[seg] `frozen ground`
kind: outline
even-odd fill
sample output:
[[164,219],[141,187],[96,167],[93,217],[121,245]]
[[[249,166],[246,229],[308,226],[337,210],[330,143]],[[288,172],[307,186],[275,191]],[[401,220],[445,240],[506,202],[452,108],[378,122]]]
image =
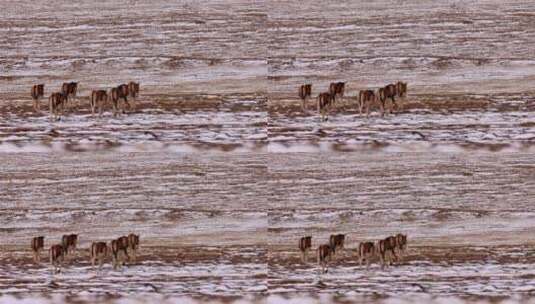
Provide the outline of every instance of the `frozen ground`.
[[531,2],[485,0],[481,1],[394,1],[383,0],[374,2],[354,1],[332,1],[283,4],[279,1],[269,1],[270,47],[269,58],[270,93],[296,93],[298,84],[307,80],[324,89],[331,80],[349,80],[349,94],[355,94],[360,87],[374,87],[399,80],[407,80],[415,91],[433,94],[446,93],[482,94],[501,92],[534,92],[531,83],[534,77],[532,51],[535,44],[535,38],[531,32],[535,5]]
[[[90,150],[137,151],[177,150],[190,151],[204,147],[208,147],[234,151],[252,151],[261,150],[265,147],[267,115],[261,108],[263,98],[255,95],[243,96],[189,96],[189,100],[179,100],[169,101],[169,96],[151,97],[154,103],[143,102],[135,113],[115,117],[110,113],[106,113],[102,117],[92,116],[87,109],[80,106],[82,113],[70,114],[62,117],[61,121],[51,121],[48,115],[34,115],[23,107],[4,108],[3,120],[0,124],[0,151],[19,151],[40,152],[68,150],[81,151]],[[171,102],[175,102],[183,106],[174,107]]]
[[45,83],[50,90],[58,88],[61,80],[78,79],[81,83],[81,94],[87,96],[92,88],[107,87],[131,80],[138,80],[147,90],[209,93],[213,94],[255,92],[264,88],[267,67],[265,63],[265,31],[260,31],[265,25],[267,15],[260,2],[251,4],[240,0],[228,2],[215,1],[170,3],[160,0],[148,2],[124,0],[97,2],[87,0],[74,3],[62,1],[4,1],[0,43],[3,47],[1,93],[28,94],[30,85],[36,82]]
[[352,303],[363,304],[368,303],[391,304],[404,304],[419,303],[442,304],[462,304],[467,303],[490,304],[517,304],[521,303],[530,304],[535,303],[530,297],[513,296],[515,297],[502,297],[489,299],[474,297],[462,298],[451,296],[434,296],[415,294],[405,297],[394,298],[377,296],[365,297],[353,295],[334,295],[325,293],[314,296],[301,295],[295,296],[275,295],[271,295],[264,297],[256,297],[248,295],[243,297],[206,297],[202,298],[185,296],[147,295],[148,294],[118,298],[111,295],[107,296],[81,295],[72,295],[66,296],[58,294],[41,297],[37,295],[32,297],[18,297],[10,295],[0,296],[0,303],[4,304],[17,303],[68,303],[72,302],[81,303],[92,303],[96,301],[100,303],[113,304],[117,303],[126,304],[137,304],[146,303],[149,301],[156,301],[163,304],[180,303],[197,304],[197,303],[220,304],[289,304]]
[[468,150],[472,147],[482,149],[526,152],[535,150],[535,115],[531,112],[466,111],[451,113],[445,113],[417,110],[413,110],[406,113],[385,118],[375,117],[367,119],[358,114],[346,114],[334,115],[326,122],[319,122],[318,116],[296,116],[290,117],[283,115],[271,116],[268,131],[269,144],[268,149],[275,152],[285,151],[284,147],[291,147],[297,151],[308,152],[322,149],[321,145],[325,147],[339,146],[349,150],[369,149],[373,148],[386,150],[390,149],[409,152],[428,151],[434,149],[441,149],[446,152],[458,152]]
[[[267,201],[267,187],[265,183],[267,172],[265,156],[242,157],[238,154],[212,153],[208,155],[161,153],[98,153],[89,152],[69,154],[3,154],[0,184],[3,189],[0,193],[3,246],[26,244],[28,236],[48,230],[49,239],[58,239],[66,230],[89,231],[92,239],[81,238],[82,244],[89,246],[91,240],[110,238],[110,230],[115,235],[127,234],[129,230],[144,231],[145,244],[153,238],[170,238],[183,245],[208,244],[201,236],[222,232],[226,235],[209,241],[210,245],[231,245],[237,242],[241,245],[259,244],[266,239],[257,237],[246,238],[240,234],[247,231],[264,231],[267,219],[263,208]],[[203,228],[204,223],[211,224]]]

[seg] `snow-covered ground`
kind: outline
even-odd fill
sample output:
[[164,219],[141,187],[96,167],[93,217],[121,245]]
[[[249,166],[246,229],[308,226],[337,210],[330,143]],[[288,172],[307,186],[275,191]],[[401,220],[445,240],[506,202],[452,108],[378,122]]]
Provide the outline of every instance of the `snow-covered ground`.
[[36,304],[69,303],[92,303],[97,302],[111,304],[137,304],[158,302],[164,304],[182,303],[191,304],[199,304],[203,303],[214,304],[320,304],[351,303],[364,304],[368,303],[387,304],[407,304],[418,303],[441,304],[463,304],[467,303],[490,304],[531,304],[535,303],[533,299],[528,296],[518,296],[490,298],[476,297],[436,296],[418,293],[414,293],[410,295],[402,297],[360,296],[355,294],[341,295],[343,294],[335,295],[327,293],[312,295],[282,295],[278,294],[261,297],[261,296],[246,295],[231,297],[205,297],[175,296],[163,295],[152,293],[139,293],[134,296],[117,297],[113,295],[105,296],[89,295],[82,293],[78,295],[67,295],[58,294],[44,295],[36,295],[23,297],[11,295],[0,296],[0,304],[9,304],[14,303],[19,304],[38,303]]
[[27,151],[45,152],[59,150],[91,150],[146,151],[171,150],[195,150],[195,144],[199,145],[203,144],[217,146],[233,145],[233,151],[262,149],[261,143],[267,139],[267,134],[265,130],[266,114],[262,112],[253,110],[245,111],[233,111],[222,106],[217,111],[211,110],[200,110],[191,112],[167,111],[156,109],[144,109],[136,113],[114,117],[109,113],[100,118],[94,117],[90,114],[77,114],[64,116],[60,121],[51,121],[48,116],[26,116],[10,115],[4,119],[0,127],[0,151],[6,152]]
[[454,147],[458,146],[457,150],[462,151],[462,146],[468,144],[486,146],[484,145],[504,144],[504,149],[510,147],[513,151],[516,144],[529,150],[535,141],[535,115],[531,112],[502,112],[480,111],[467,111],[452,113],[437,113],[413,110],[403,114],[383,118],[375,116],[368,119],[358,114],[346,114],[334,115],[326,122],[319,122],[318,116],[302,116],[298,117],[278,116],[271,116],[268,130],[270,147],[275,147],[294,142],[300,142],[304,144],[308,142],[337,143],[351,147],[356,147],[370,145],[375,143],[389,145],[402,150],[404,146],[414,145],[414,151],[435,145],[447,151],[448,146]]

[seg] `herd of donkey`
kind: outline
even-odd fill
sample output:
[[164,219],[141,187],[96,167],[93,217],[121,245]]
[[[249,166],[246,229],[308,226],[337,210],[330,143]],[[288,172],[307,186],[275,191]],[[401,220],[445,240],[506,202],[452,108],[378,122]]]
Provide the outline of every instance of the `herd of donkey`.
[[[93,242],[90,247],[90,261],[93,266],[98,262],[99,270],[110,255],[112,259],[112,264],[114,269],[126,264],[126,260],[131,263],[136,261],[137,254],[139,247],[139,235],[131,233],[127,236],[122,236],[111,241],[109,245],[105,242]],[[76,256],[76,251],[78,243],[78,234],[62,235],[61,243],[52,245],[49,249],[49,256],[50,262],[53,268],[53,273],[61,272],[61,267],[68,259]],[[38,236],[31,239],[31,249],[33,254],[33,258],[36,263],[40,263],[40,253],[44,248],[44,236]]]
[[[124,114],[126,109],[135,110],[135,102],[139,94],[140,87],[139,83],[131,81],[127,84],[122,84],[116,87],[111,88],[109,93],[105,90],[93,90],[90,99],[90,105],[93,116],[98,108],[99,116],[101,116],[107,103],[111,103],[114,116],[118,115],[120,109]],[[61,91],[52,93],[49,97],[49,108],[51,119],[59,119],[69,105],[74,102],[77,96],[78,86],[78,82],[62,83]],[[40,99],[44,97],[45,85],[43,84],[32,85],[31,96],[33,100],[33,107],[36,112],[40,112]],[[132,104],[129,103],[128,96],[132,99]]]
[[[109,245],[105,242],[93,242],[90,247],[90,260],[93,268],[97,262],[100,270],[107,259],[111,256],[112,264],[114,269],[126,264],[126,260],[130,263],[135,262],[140,243],[138,235],[132,233],[127,236],[122,236],[111,241]],[[379,258],[380,262],[382,268],[389,265],[400,262],[407,249],[407,235],[399,233],[397,235],[387,237],[376,242],[364,241],[359,244],[357,254],[359,262],[362,267],[364,261],[368,270],[372,259]],[[60,272],[63,264],[69,257],[76,256],[76,252],[78,241],[78,234],[62,235],[61,243],[52,245],[49,249],[49,259],[54,273]],[[321,273],[326,273],[328,270],[328,263],[336,258],[337,253],[344,250],[345,234],[335,234],[330,236],[329,243],[320,245],[317,249],[317,260]],[[40,263],[40,253],[44,248],[44,236],[38,236],[31,239],[31,249],[35,263]],[[308,252],[312,249],[312,236],[301,237],[298,245],[303,263],[307,263]]]
[[[109,94],[106,90],[93,90],[90,97],[90,105],[93,116],[98,108],[99,116],[102,116],[105,106],[110,102],[112,107],[114,116],[118,115],[120,109],[124,114],[127,108],[134,111],[136,98],[139,96],[140,84],[132,81],[127,84],[122,84],[109,90]],[[386,103],[389,98],[392,102],[388,112],[392,114],[392,109],[399,109],[396,98],[404,99],[407,95],[407,83],[399,81],[394,84],[389,84],[380,88],[376,92],[370,89],[360,90],[357,99],[360,115],[364,112],[369,118],[370,108],[375,105],[379,108],[382,116],[384,116],[387,108]],[[78,86],[77,82],[63,83],[60,91],[52,93],[49,97],[49,108],[51,119],[59,119],[64,112],[69,103],[69,99],[73,100],[77,97]],[[328,91],[320,93],[317,97],[317,110],[322,121],[327,120],[327,116],[330,110],[336,107],[336,99],[344,99],[345,82],[334,82],[330,83]],[[37,84],[32,87],[31,94],[34,104],[34,110],[39,113],[40,110],[39,100],[44,97],[44,84]],[[306,112],[307,102],[312,97],[312,84],[305,84],[300,86],[298,94],[302,102],[303,111]],[[133,102],[131,106],[128,100],[129,96]]]
[[[387,85],[378,89],[376,93],[374,90],[368,89],[360,90],[357,99],[359,112],[361,115],[364,111],[367,117],[369,117],[371,106],[377,106],[380,110],[382,116],[384,116],[386,112],[388,99],[392,100],[392,105],[388,108],[388,112],[392,113],[392,109],[399,110],[399,106],[396,102],[396,98],[405,99],[407,95],[407,82],[398,81],[397,83]],[[345,82],[334,82],[330,83],[328,91],[320,93],[317,98],[317,109],[322,121],[327,119],[327,115],[331,109],[336,107],[336,99],[344,100]],[[299,87],[299,97],[301,98],[303,111],[306,112],[307,101],[312,95],[312,84],[304,84]]]
[[[378,258],[383,269],[387,266],[401,262],[402,256],[406,253],[407,247],[407,234],[398,233],[394,236],[390,236],[377,242],[367,241],[359,243],[357,255],[361,267],[365,261],[367,269],[368,269],[372,259]],[[328,263],[336,258],[337,253],[344,250],[345,234],[334,234],[330,236],[328,244],[319,245],[317,249],[317,262],[320,268],[321,273],[326,273],[328,270]],[[308,252],[312,249],[312,236],[301,237],[298,246],[301,254],[302,261],[306,264]]]

